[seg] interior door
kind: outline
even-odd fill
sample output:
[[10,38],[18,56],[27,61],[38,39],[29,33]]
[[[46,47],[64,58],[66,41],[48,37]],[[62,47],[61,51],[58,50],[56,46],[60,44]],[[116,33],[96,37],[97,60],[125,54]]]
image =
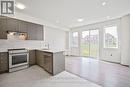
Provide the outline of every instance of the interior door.
[[81,54],[82,56],[86,56],[89,57],[90,56],[90,52],[89,48],[90,50],[89,41],[89,31],[84,31],[82,32],[81,41],[81,47],[80,45],[81,49]]

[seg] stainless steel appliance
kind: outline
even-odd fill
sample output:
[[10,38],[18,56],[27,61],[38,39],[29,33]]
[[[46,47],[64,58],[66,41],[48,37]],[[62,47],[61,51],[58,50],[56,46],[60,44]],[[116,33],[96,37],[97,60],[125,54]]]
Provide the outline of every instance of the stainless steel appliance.
[[7,50],[9,51],[9,72],[11,72],[23,69],[28,67],[29,65],[29,54],[28,50],[24,49],[11,49]]

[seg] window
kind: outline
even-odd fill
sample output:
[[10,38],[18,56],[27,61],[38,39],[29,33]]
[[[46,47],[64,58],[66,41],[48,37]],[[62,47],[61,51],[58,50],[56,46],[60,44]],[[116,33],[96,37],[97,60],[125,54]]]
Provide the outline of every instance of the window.
[[104,30],[104,47],[107,48],[118,48],[118,39],[117,26],[114,26],[110,27],[105,27]]
[[72,35],[72,47],[78,47],[78,32],[73,32]]

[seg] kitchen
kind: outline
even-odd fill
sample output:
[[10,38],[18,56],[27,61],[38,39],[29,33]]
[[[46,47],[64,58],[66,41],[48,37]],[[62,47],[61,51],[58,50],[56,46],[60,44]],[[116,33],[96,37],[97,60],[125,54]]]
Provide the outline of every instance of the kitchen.
[[[44,42],[44,26],[39,24],[29,22],[21,20],[14,18],[7,17],[5,16],[1,16],[0,19],[0,27],[1,25],[0,32],[0,37],[1,41],[0,42],[1,46],[0,53],[0,57],[1,61],[0,66],[0,73],[11,72],[12,72],[26,68],[30,67],[28,66],[36,65],[36,64],[40,66],[44,69],[49,73],[53,75],[54,75],[61,72],[65,70],[65,57],[63,54],[64,50],[57,50],[51,49],[51,47],[48,42]],[[60,68],[59,66],[60,64]]]

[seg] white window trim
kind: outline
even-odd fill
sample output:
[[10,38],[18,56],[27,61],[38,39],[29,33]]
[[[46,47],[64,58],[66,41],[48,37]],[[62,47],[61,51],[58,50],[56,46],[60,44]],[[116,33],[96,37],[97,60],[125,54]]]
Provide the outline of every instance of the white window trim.
[[[119,49],[119,37],[118,26],[116,25],[107,25],[109,26],[104,26],[103,29],[103,48],[106,49]],[[117,46],[115,47],[106,47],[105,42],[105,30],[104,29],[108,27],[112,27],[115,26],[117,27],[117,40],[118,38]]]
[[[79,46],[79,32],[78,31],[75,31],[71,32],[71,40],[72,44],[71,42],[71,48],[78,48]],[[73,33],[76,32],[78,33],[78,45],[76,46],[73,45]]]

